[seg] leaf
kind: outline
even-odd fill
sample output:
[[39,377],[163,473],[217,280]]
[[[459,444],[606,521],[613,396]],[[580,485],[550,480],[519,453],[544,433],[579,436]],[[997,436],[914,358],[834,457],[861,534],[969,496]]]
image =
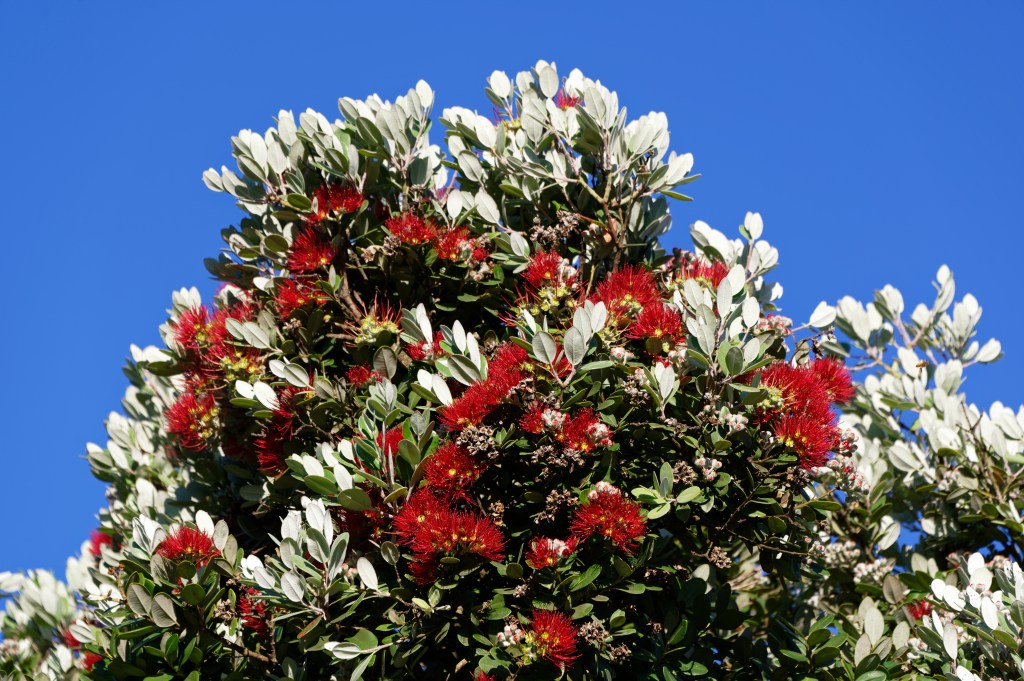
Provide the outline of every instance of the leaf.
[[292,572],[287,572],[281,576],[281,590],[289,600],[296,602],[303,602],[305,593],[305,583],[299,576]]
[[379,584],[375,570],[371,562],[364,557],[360,557],[357,562],[357,570],[361,580],[368,589],[376,591]]
[[275,392],[272,387],[262,382],[258,382],[253,385],[254,394],[257,399],[263,406],[272,411],[277,409],[279,405],[278,399]]
[[363,511],[368,510],[373,507],[371,500],[365,491],[357,487],[351,489],[345,490],[338,493],[338,499],[341,505],[348,510],[359,511]]
[[680,504],[685,504],[695,500],[701,496],[702,492],[701,488],[696,486],[692,486],[683,490],[676,498],[676,502]]
[[574,578],[569,589],[572,591],[577,591],[589,585],[597,579],[601,572],[601,566],[597,564],[593,564],[583,573]]
[[534,352],[534,356],[539,360],[549,365],[553,365],[556,358],[557,348],[555,341],[552,336],[545,332],[541,331],[535,335],[532,341],[532,347]]
[[564,347],[566,356],[569,362],[574,366],[579,365],[585,357],[587,350],[587,343],[582,333],[575,326],[567,331],[564,337]]
[[136,583],[132,583],[127,590],[127,600],[129,607],[133,613],[140,617],[148,617],[153,600],[144,587]]
[[864,623],[865,631],[872,645],[876,644],[880,639],[884,633],[884,621],[881,613],[877,608],[873,608],[866,613]]
[[379,374],[389,379],[393,378],[397,370],[398,361],[395,352],[389,347],[384,346],[378,349],[373,358],[373,368]]
[[155,596],[153,600],[150,612],[150,616],[153,622],[158,626],[164,628],[174,627],[177,623],[174,604],[170,597],[165,594],[160,593]]
[[206,597],[206,592],[200,584],[196,583],[185,585],[181,592],[181,598],[187,603],[191,605],[198,605]]
[[952,623],[947,622],[944,627],[942,639],[943,643],[943,647],[949,659],[954,661],[957,659],[958,645],[956,629]]

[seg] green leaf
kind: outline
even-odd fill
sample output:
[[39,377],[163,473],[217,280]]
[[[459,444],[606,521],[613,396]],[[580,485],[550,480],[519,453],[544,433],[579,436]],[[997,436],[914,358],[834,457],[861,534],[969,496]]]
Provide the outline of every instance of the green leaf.
[[577,576],[572,582],[570,588],[571,591],[576,591],[586,587],[597,579],[601,572],[601,566],[597,564],[593,564],[583,573]]
[[174,604],[170,597],[165,594],[161,593],[154,597],[150,611],[150,619],[158,626],[164,628],[174,627],[177,623]]
[[148,617],[153,600],[144,587],[136,583],[134,583],[128,586],[126,594],[129,607],[133,613],[140,617]]
[[185,585],[180,594],[183,601],[191,605],[197,605],[202,602],[206,595],[205,591],[201,585],[197,583]]
[[338,499],[341,505],[348,510],[359,511],[370,510],[373,506],[372,502],[366,492],[360,488],[355,487],[351,489],[342,491],[338,495]]

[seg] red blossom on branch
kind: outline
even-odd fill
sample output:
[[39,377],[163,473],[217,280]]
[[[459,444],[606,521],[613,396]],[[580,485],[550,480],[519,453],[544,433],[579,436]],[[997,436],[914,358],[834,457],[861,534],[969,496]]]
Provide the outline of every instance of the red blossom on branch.
[[558,565],[564,558],[570,555],[576,550],[577,542],[573,539],[566,541],[548,538],[535,538],[531,542],[525,556],[526,564],[535,569],[541,569]]
[[306,224],[314,225],[337,214],[344,214],[354,212],[360,208],[366,197],[355,189],[342,187],[338,185],[324,185],[314,190],[313,201],[313,211],[305,217]]
[[811,371],[832,403],[847,403],[853,398],[855,391],[851,376],[842,361],[833,358],[817,359],[810,364]]
[[288,269],[293,272],[303,274],[327,267],[337,255],[337,251],[331,243],[314,228],[310,227],[300,232],[295,238],[291,247],[287,263]]
[[420,361],[431,361],[445,355],[440,343],[443,338],[443,334],[440,331],[436,332],[432,341],[424,340],[413,343],[407,344],[405,348],[406,352],[413,360]]
[[777,441],[796,452],[802,467],[807,469],[825,465],[828,453],[832,448],[836,438],[836,429],[831,423],[822,421],[817,415],[805,413],[791,413],[783,416],[773,428]]
[[179,316],[177,321],[171,324],[174,341],[187,350],[197,352],[201,344],[206,343],[210,319],[208,309],[204,306],[198,306],[185,311]]
[[276,284],[276,292],[274,300],[280,316],[284,318],[290,317],[295,311],[309,304],[322,305],[329,301],[329,296],[323,291],[317,287],[296,279],[286,279]]
[[379,380],[382,378],[379,373],[366,366],[353,366],[348,369],[345,375],[347,380],[356,387],[360,387],[374,380]]
[[102,553],[102,548],[105,546],[112,546],[113,542],[112,537],[109,535],[93,529],[90,536],[90,546],[89,550],[91,555],[98,558]]
[[478,479],[486,467],[479,463],[470,452],[454,443],[450,442],[438,448],[424,463],[423,479],[428,488],[449,498],[463,498],[468,500],[466,489]]
[[562,669],[572,666],[579,656],[577,652],[578,638],[576,629],[568,615],[555,611],[534,609],[531,615],[532,620],[524,639],[524,647],[528,646],[531,654],[537,658],[546,659]]
[[244,586],[237,600],[237,611],[241,622],[244,627],[251,630],[261,637],[266,635],[269,631],[269,621],[265,602],[258,598],[259,593],[256,589]]
[[213,539],[206,534],[196,529],[186,526],[181,526],[163,540],[157,550],[158,555],[172,561],[188,561],[193,563],[198,567],[204,566],[212,559],[220,555],[220,551],[214,546]]
[[611,444],[611,430],[598,417],[595,411],[591,408],[586,408],[579,411],[568,419],[564,427],[555,438],[570,448],[587,453],[597,447],[603,447]]
[[635,319],[629,326],[626,334],[629,338],[645,340],[650,339],[674,341],[681,336],[683,323],[681,315],[678,310],[671,306],[658,301],[645,305]]
[[563,89],[559,89],[555,96],[554,101],[555,105],[560,109],[564,111],[571,108],[574,108],[582,102],[582,97],[567,94]]
[[182,393],[166,412],[167,426],[168,433],[174,435],[183,447],[192,451],[203,451],[215,434],[218,409],[215,397],[211,392],[198,396],[190,390]]
[[589,494],[587,501],[578,507],[570,526],[572,537],[581,543],[594,534],[607,538],[619,549],[631,555],[638,546],[638,540],[647,533],[646,520],[642,517],[639,505],[623,497],[619,490],[606,483],[599,483],[596,489]]
[[388,230],[404,244],[416,246],[430,242],[437,236],[437,228],[434,224],[415,214],[407,212],[388,218],[385,223]]
[[691,257],[683,258],[679,265],[678,274],[679,280],[696,280],[716,289],[729,273],[729,267],[720,261],[709,261],[699,257]]
[[440,410],[439,418],[446,427],[453,430],[461,430],[467,427],[480,424],[490,413],[530,372],[532,363],[526,350],[513,343],[505,343],[497,350],[488,367],[488,375],[485,380],[469,386],[462,396]]
[[293,439],[294,421],[296,414],[296,405],[299,395],[303,392],[300,388],[289,387],[281,390],[277,396],[278,402],[265,426],[262,434],[255,442],[256,456],[260,472],[265,474],[275,476],[283,472],[285,468],[285,445]]
[[456,262],[463,259],[467,253],[472,253],[475,260],[474,245],[469,230],[463,226],[436,233],[433,243],[434,248],[440,259]]
[[609,274],[597,288],[592,300],[605,303],[610,317],[615,322],[627,321],[641,309],[662,300],[662,296],[650,271],[640,266],[627,266]]
[[533,288],[538,289],[550,286],[556,287],[561,286],[569,286],[575,281],[576,271],[558,253],[541,251],[533,255],[527,268],[522,276]]

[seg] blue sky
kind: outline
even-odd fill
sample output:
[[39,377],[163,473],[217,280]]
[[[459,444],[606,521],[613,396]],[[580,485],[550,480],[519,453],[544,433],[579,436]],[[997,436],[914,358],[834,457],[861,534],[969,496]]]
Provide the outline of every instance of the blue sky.
[[802,320],[821,299],[866,298],[887,282],[903,290],[909,305],[932,298],[930,282],[941,263],[953,268],[960,292],[974,292],[985,311],[980,333],[1002,339],[1006,359],[973,372],[966,388],[971,399],[985,406],[997,399],[1017,406],[1022,392],[1010,379],[1024,375],[1024,343],[1019,334],[1020,187],[1024,184],[1024,98],[1019,34],[1024,6],[1017,2],[783,3],[564,3],[542,2],[436,4],[425,13],[423,3],[67,3],[5,3],[0,12],[0,129],[4,136],[0,179],[7,201],[2,219],[8,285],[0,344],[9,384],[0,394],[0,420],[5,436],[0,516],[6,520],[0,570],[42,567],[59,570],[93,527],[104,493],[81,458],[87,441],[104,442],[103,420],[118,404],[126,383],[119,369],[131,343],[154,343],[174,288],[194,285],[213,290],[201,262],[220,248],[219,230],[238,217],[229,199],[204,189],[201,172],[230,161],[229,137],[241,128],[266,129],[279,109],[315,108],[334,118],[338,96],[397,96],[423,77],[438,93],[437,109],[456,104],[490,110],[482,89],[491,70],[523,71],[542,58],[556,61],[563,74],[575,66],[613,88],[634,116],[658,109],[668,114],[674,150],[692,152],[702,179],[688,187],[696,202],[675,207],[676,230],[668,245],[688,244],[686,226],[698,218],[730,233],[750,209],[763,213],[767,239],[780,249],[784,312]]

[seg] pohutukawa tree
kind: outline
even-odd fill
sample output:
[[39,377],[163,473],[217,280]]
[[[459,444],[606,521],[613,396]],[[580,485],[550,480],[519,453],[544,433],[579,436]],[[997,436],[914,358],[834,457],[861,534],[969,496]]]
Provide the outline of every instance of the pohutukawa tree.
[[576,71],[560,80],[553,64],[542,62],[513,80],[497,71],[487,81],[493,116],[453,107],[441,113],[447,152],[428,141],[433,93],[424,82],[395,101],[340,99],[341,120],[282,111],[265,135],[245,130],[231,140],[237,168],[205,173],[206,185],[235,198],[243,214],[208,269],[224,285],[205,305],[194,288],[175,293],[162,348],[133,349],[124,414],[110,416],[108,446],[88,448],[93,473],[110,486],[97,531],[68,566],[66,585],[45,572],[0,575],[0,589],[12,596],[4,615],[0,670],[17,678],[288,679],[669,679],[690,677],[795,679],[1006,678],[1020,676],[1024,615],[1020,499],[1024,418],[998,403],[983,413],[958,393],[965,367],[999,357],[999,344],[972,341],[981,310],[970,295],[957,304],[949,270],[939,270],[936,301],[906,314],[901,294],[886,286],[867,307],[847,297],[798,326],[777,312],[782,288],[766,279],[778,260],[757,214],[748,213],[735,240],[695,221],[692,250],[666,252],[657,241],[670,227],[669,203],[694,176],[691,155],[670,153],[666,117],[655,112],[630,121],[614,93]]

